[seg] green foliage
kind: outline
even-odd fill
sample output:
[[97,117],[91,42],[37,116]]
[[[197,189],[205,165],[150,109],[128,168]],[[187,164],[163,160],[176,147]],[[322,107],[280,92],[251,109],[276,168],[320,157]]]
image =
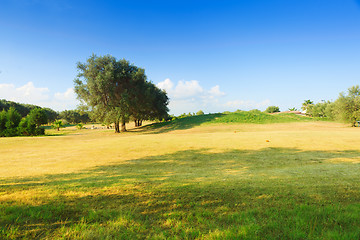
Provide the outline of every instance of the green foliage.
[[8,113],[4,110],[3,109],[0,113],[0,137],[3,136],[4,136],[4,132],[6,128],[7,114]]
[[313,117],[316,117],[334,119],[335,117],[334,108],[335,104],[329,101],[322,101],[322,102],[315,104],[311,104],[307,106],[307,110],[306,114]]
[[267,113],[273,113],[280,112],[279,107],[277,106],[270,106],[264,111]]
[[29,117],[24,117],[19,124],[18,131],[20,135],[33,135],[35,134],[36,124],[32,121],[31,121]]
[[357,85],[348,89],[348,93],[347,94],[341,93],[338,99],[336,100],[334,110],[338,116],[338,118],[344,121],[349,123],[353,126],[356,126],[356,121],[360,121],[360,89],[358,85]]
[[3,110],[0,114],[0,137],[8,137],[22,135],[28,136],[31,135],[43,135],[45,131],[44,129],[40,128],[37,125],[39,119],[36,118],[38,111],[34,109],[30,110],[33,113],[21,119],[21,116],[14,107],[10,107],[8,111]]
[[48,118],[46,114],[46,111],[43,109],[37,108],[35,108],[31,110],[27,117],[29,120],[30,121],[35,124],[38,129],[42,124],[47,124],[48,122]]
[[292,108],[287,109],[290,111],[298,111],[296,107],[294,107]]
[[26,117],[30,112],[32,109],[39,108],[43,109],[43,110],[47,116],[48,120],[51,121],[55,120],[57,117],[58,113],[55,111],[49,108],[42,108],[38,106],[29,104],[23,104],[5,100],[6,99],[0,99],[0,111],[5,110],[7,111],[11,107],[15,108],[17,111],[22,117]]
[[250,113],[256,114],[261,113],[261,111],[257,109],[253,109],[248,111]]
[[200,110],[195,114],[198,115],[203,115],[205,113],[201,110]]
[[304,100],[304,101],[301,108],[303,111],[307,111],[308,107],[308,106],[313,104],[313,100],[312,102],[309,98],[308,100]]
[[76,128],[80,130],[84,128],[82,127],[85,126],[81,123],[79,123],[75,126],[78,127]]
[[90,118],[88,112],[83,111],[79,110],[66,110],[61,112],[60,111],[59,118],[62,119],[63,119],[70,123],[76,124],[81,122],[82,123],[86,123],[90,121]]
[[18,135],[18,129],[17,129],[21,120],[21,115],[17,112],[15,108],[11,107],[10,107],[6,114],[6,119],[5,126],[4,135],[8,137],[10,136],[14,136]]
[[60,131],[60,128],[63,128],[64,126],[63,122],[61,120],[58,120],[54,121],[52,125],[51,124],[52,128],[57,129],[57,131]]
[[167,109],[168,98],[165,92],[159,89],[152,83],[147,81],[144,69],[135,66],[124,59],[116,60],[112,55],[100,56],[93,55],[84,63],[78,63],[77,67],[79,72],[78,76],[75,80],[75,91],[78,96],[93,112],[93,116],[107,124],[115,122],[115,132],[120,132],[119,125],[120,121],[122,129],[125,130],[125,123],[129,121],[131,117],[135,120],[143,120],[162,119],[167,117],[168,107]]

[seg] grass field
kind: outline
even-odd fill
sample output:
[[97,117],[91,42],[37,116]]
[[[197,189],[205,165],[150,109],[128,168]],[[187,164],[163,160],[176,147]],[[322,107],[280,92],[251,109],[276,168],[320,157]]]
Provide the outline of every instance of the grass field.
[[256,124],[221,120],[224,115],[214,116],[210,119],[204,120],[194,118],[171,123],[145,127],[122,134],[114,134],[113,130],[99,129],[77,130],[73,128],[62,129],[63,136],[52,130],[47,133],[53,136],[0,138],[0,239],[149,239],[360,239],[360,129],[333,122],[303,120]]

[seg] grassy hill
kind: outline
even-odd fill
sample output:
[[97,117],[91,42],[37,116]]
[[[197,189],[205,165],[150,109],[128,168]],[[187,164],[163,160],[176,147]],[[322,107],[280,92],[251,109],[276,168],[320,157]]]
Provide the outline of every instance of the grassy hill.
[[176,130],[180,130],[189,129],[197,126],[201,126],[212,124],[241,124],[245,123],[254,124],[286,123],[296,122],[300,122],[323,121],[327,119],[313,118],[309,118],[311,117],[297,115],[293,113],[288,113],[270,114],[258,111],[240,111],[242,112],[228,113],[224,114],[224,113],[207,114],[201,115],[178,118],[168,122],[157,123],[144,127],[148,129],[156,130],[160,132],[164,132]]

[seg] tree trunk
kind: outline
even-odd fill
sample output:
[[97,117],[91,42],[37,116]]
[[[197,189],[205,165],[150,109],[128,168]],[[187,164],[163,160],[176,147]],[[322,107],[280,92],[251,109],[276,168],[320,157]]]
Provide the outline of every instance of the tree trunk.
[[120,133],[119,122],[120,121],[115,121],[114,125],[115,127],[115,133]]
[[126,128],[126,123],[124,118],[122,118],[121,121],[121,132],[126,132],[127,131]]
[[138,127],[138,122],[139,121],[135,120],[135,127]]
[[142,120],[138,120],[138,125],[139,127],[142,126]]

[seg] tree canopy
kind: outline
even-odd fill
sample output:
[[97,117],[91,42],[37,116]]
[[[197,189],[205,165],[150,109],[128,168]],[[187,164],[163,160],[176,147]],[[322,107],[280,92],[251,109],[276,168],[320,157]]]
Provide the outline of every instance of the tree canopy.
[[129,63],[126,59],[118,60],[111,55],[99,56],[93,55],[85,63],[77,63],[78,73],[77,77],[74,81],[75,87],[75,91],[79,99],[91,109],[97,118],[105,123],[115,123],[115,132],[120,132],[120,122],[121,124],[121,131],[126,131],[125,125],[131,118],[136,121],[159,119],[160,120],[166,117],[168,110],[167,106],[169,101],[166,93],[147,80],[144,69],[138,67]]
[[355,126],[357,121],[360,121],[360,88],[357,84],[356,86],[350,87],[347,94],[343,93],[340,94],[339,98],[335,101],[336,107],[336,111],[339,116],[340,119],[346,122],[348,122],[352,124],[352,126]]

